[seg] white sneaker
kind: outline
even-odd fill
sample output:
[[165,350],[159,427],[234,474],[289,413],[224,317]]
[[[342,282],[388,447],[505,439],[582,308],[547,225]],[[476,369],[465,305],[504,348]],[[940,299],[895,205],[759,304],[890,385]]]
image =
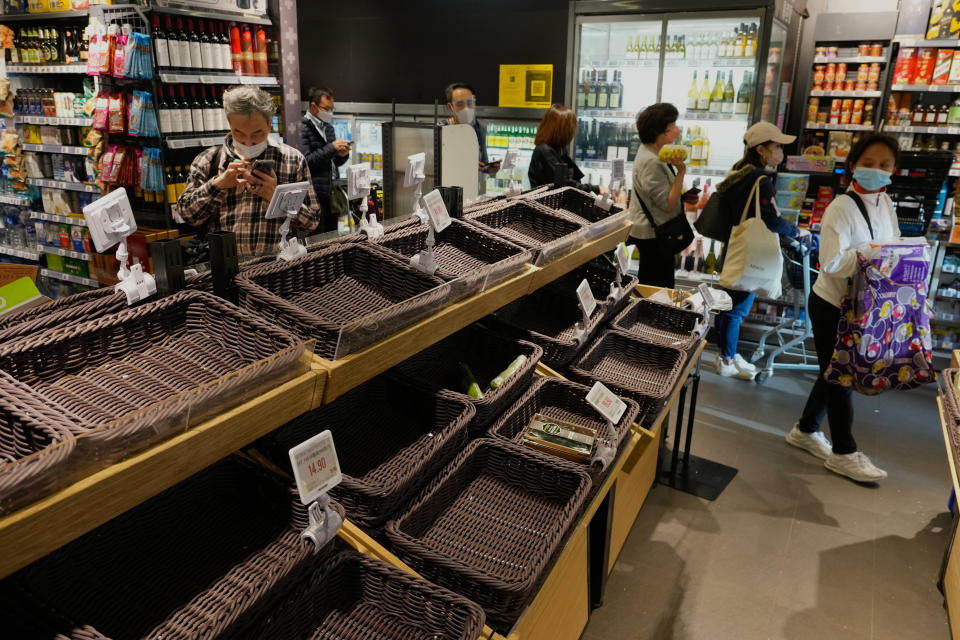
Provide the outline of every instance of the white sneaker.
[[735,362],[726,363],[722,356],[718,355],[715,361],[716,372],[723,377],[731,377],[743,380],[753,380],[755,374],[752,372],[741,370]]
[[785,438],[787,443],[798,448],[803,449],[821,460],[827,460],[832,453],[832,447],[829,441],[821,431],[817,431],[812,433],[807,433],[800,430],[798,424],[795,424]]
[[756,373],[757,367],[753,364],[748,361],[739,354],[735,354],[734,361],[735,365],[742,371],[747,371],[751,373]]
[[858,451],[853,453],[841,455],[831,453],[824,464],[827,469],[859,482],[875,482],[884,479],[888,476],[887,472],[876,467],[864,453]]

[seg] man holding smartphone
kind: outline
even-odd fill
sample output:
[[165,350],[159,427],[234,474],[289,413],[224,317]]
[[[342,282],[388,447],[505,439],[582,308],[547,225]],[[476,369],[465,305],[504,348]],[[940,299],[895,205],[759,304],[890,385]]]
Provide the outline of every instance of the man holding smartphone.
[[333,181],[339,179],[339,168],[348,161],[351,145],[350,141],[336,138],[335,130],[331,122],[334,111],[334,95],[330,89],[322,88],[311,88],[308,94],[309,106],[303,120],[302,135],[302,148],[308,164],[319,203],[321,214],[321,226],[323,231],[331,231],[337,229],[337,217],[331,208],[331,193]]
[[[312,182],[305,157],[293,147],[269,141],[270,123],[275,109],[272,97],[255,86],[237,86],[223,93],[223,107],[231,128],[223,143],[203,151],[192,163],[186,189],[177,202],[177,212],[187,224],[235,232],[237,237],[237,249],[241,257],[253,257],[277,253],[282,219],[264,219],[277,185],[299,182]],[[312,185],[293,223],[293,229],[300,236],[317,228],[319,209]]]

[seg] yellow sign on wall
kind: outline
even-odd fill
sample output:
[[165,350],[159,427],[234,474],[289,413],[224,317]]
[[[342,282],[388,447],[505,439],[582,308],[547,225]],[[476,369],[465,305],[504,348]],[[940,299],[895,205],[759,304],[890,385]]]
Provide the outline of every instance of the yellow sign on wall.
[[538,65],[500,65],[499,94],[499,107],[548,108],[552,103],[553,64],[540,64]]

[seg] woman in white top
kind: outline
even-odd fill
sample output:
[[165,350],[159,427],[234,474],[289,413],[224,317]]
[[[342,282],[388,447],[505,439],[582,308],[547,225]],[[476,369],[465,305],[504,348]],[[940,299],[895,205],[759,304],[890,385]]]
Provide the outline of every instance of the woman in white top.
[[[901,237],[893,204],[886,191],[899,160],[899,148],[896,140],[885,134],[866,135],[851,148],[847,163],[852,180],[847,192],[837,197],[826,210],[821,226],[820,255],[821,270],[810,297],[808,306],[821,373],[811,391],[801,418],[786,437],[788,443],[803,449],[824,460],[826,468],[859,482],[876,482],[886,477],[887,473],[873,464],[858,448],[852,434],[853,409],[851,388],[827,383],[822,374],[826,371],[834,350],[841,303],[848,290],[848,279],[857,273],[857,248],[873,240],[890,241]],[[824,414],[828,417],[833,444],[819,431]]]

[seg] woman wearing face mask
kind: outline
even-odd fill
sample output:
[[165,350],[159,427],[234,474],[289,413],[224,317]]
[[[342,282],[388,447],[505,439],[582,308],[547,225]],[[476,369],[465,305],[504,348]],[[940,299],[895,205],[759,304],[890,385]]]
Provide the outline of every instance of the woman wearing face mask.
[[[791,238],[796,238],[808,232],[799,229],[781,217],[775,203],[775,170],[782,163],[784,157],[782,145],[792,143],[797,136],[783,134],[776,126],[768,122],[759,122],[747,130],[744,136],[745,150],[744,157],[735,164],[725,180],[717,185],[716,192],[722,196],[725,209],[731,213],[731,223],[738,223],[742,212],[752,194],[754,185],[758,183],[761,218],[770,231]],[[716,361],[716,370],[722,376],[752,381],[757,369],[737,352],[741,323],[751,310],[755,297],[755,292],[728,290],[733,302],[731,310],[719,314],[716,320],[719,349]],[[732,225],[721,240],[725,248],[717,264],[718,272],[722,269]],[[754,207],[748,207],[748,218],[755,214]]]
[[[826,210],[821,227],[820,258],[821,270],[810,297],[808,308],[812,324],[821,375],[816,380],[800,419],[787,436],[787,443],[804,449],[824,461],[827,469],[860,482],[876,482],[887,477],[887,473],[877,467],[859,450],[852,434],[853,410],[851,388],[826,383],[822,375],[829,365],[834,350],[842,300],[848,289],[848,280],[857,272],[857,248],[872,241],[892,241],[901,237],[893,203],[885,191],[899,162],[899,147],[895,138],[882,134],[869,134],[853,145],[846,163],[853,180],[847,192],[837,197]],[[819,430],[824,414],[828,417],[833,447]]]
[[[209,148],[196,157],[191,166],[186,188],[177,203],[177,211],[186,223],[197,226],[208,225],[210,229],[236,232],[237,252],[243,257],[276,254],[279,250],[281,219],[266,220],[265,215],[277,185],[311,180],[305,157],[297,150],[287,145],[269,141],[270,123],[275,109],[272,97],[257,87],[240,85],[224,92],[222,102],[231,130],[222,144]],[[292,225],[293,231],[302,236],[318,226],[318,203],[313,187],[309,184],[307,195]]]
[[685,161],[674,155],[667,164],[659,159],[659,152],[665,145],[674,143],[680,135],[680,130],[677,126],[678,111],[674,105],[667,103],[658,103],[646,108],[637,117],[636,126],[641,143],[633,166],[633,186],[629,208],[630,219],[633,223],[629,242],[636,246],[639,257],[638,274],[641,282],[649,285],[672,288],[675,283],[675,254],[664,248],[657,239],[655,227],[663,226],[682,212],[681,199],[686,168]]

